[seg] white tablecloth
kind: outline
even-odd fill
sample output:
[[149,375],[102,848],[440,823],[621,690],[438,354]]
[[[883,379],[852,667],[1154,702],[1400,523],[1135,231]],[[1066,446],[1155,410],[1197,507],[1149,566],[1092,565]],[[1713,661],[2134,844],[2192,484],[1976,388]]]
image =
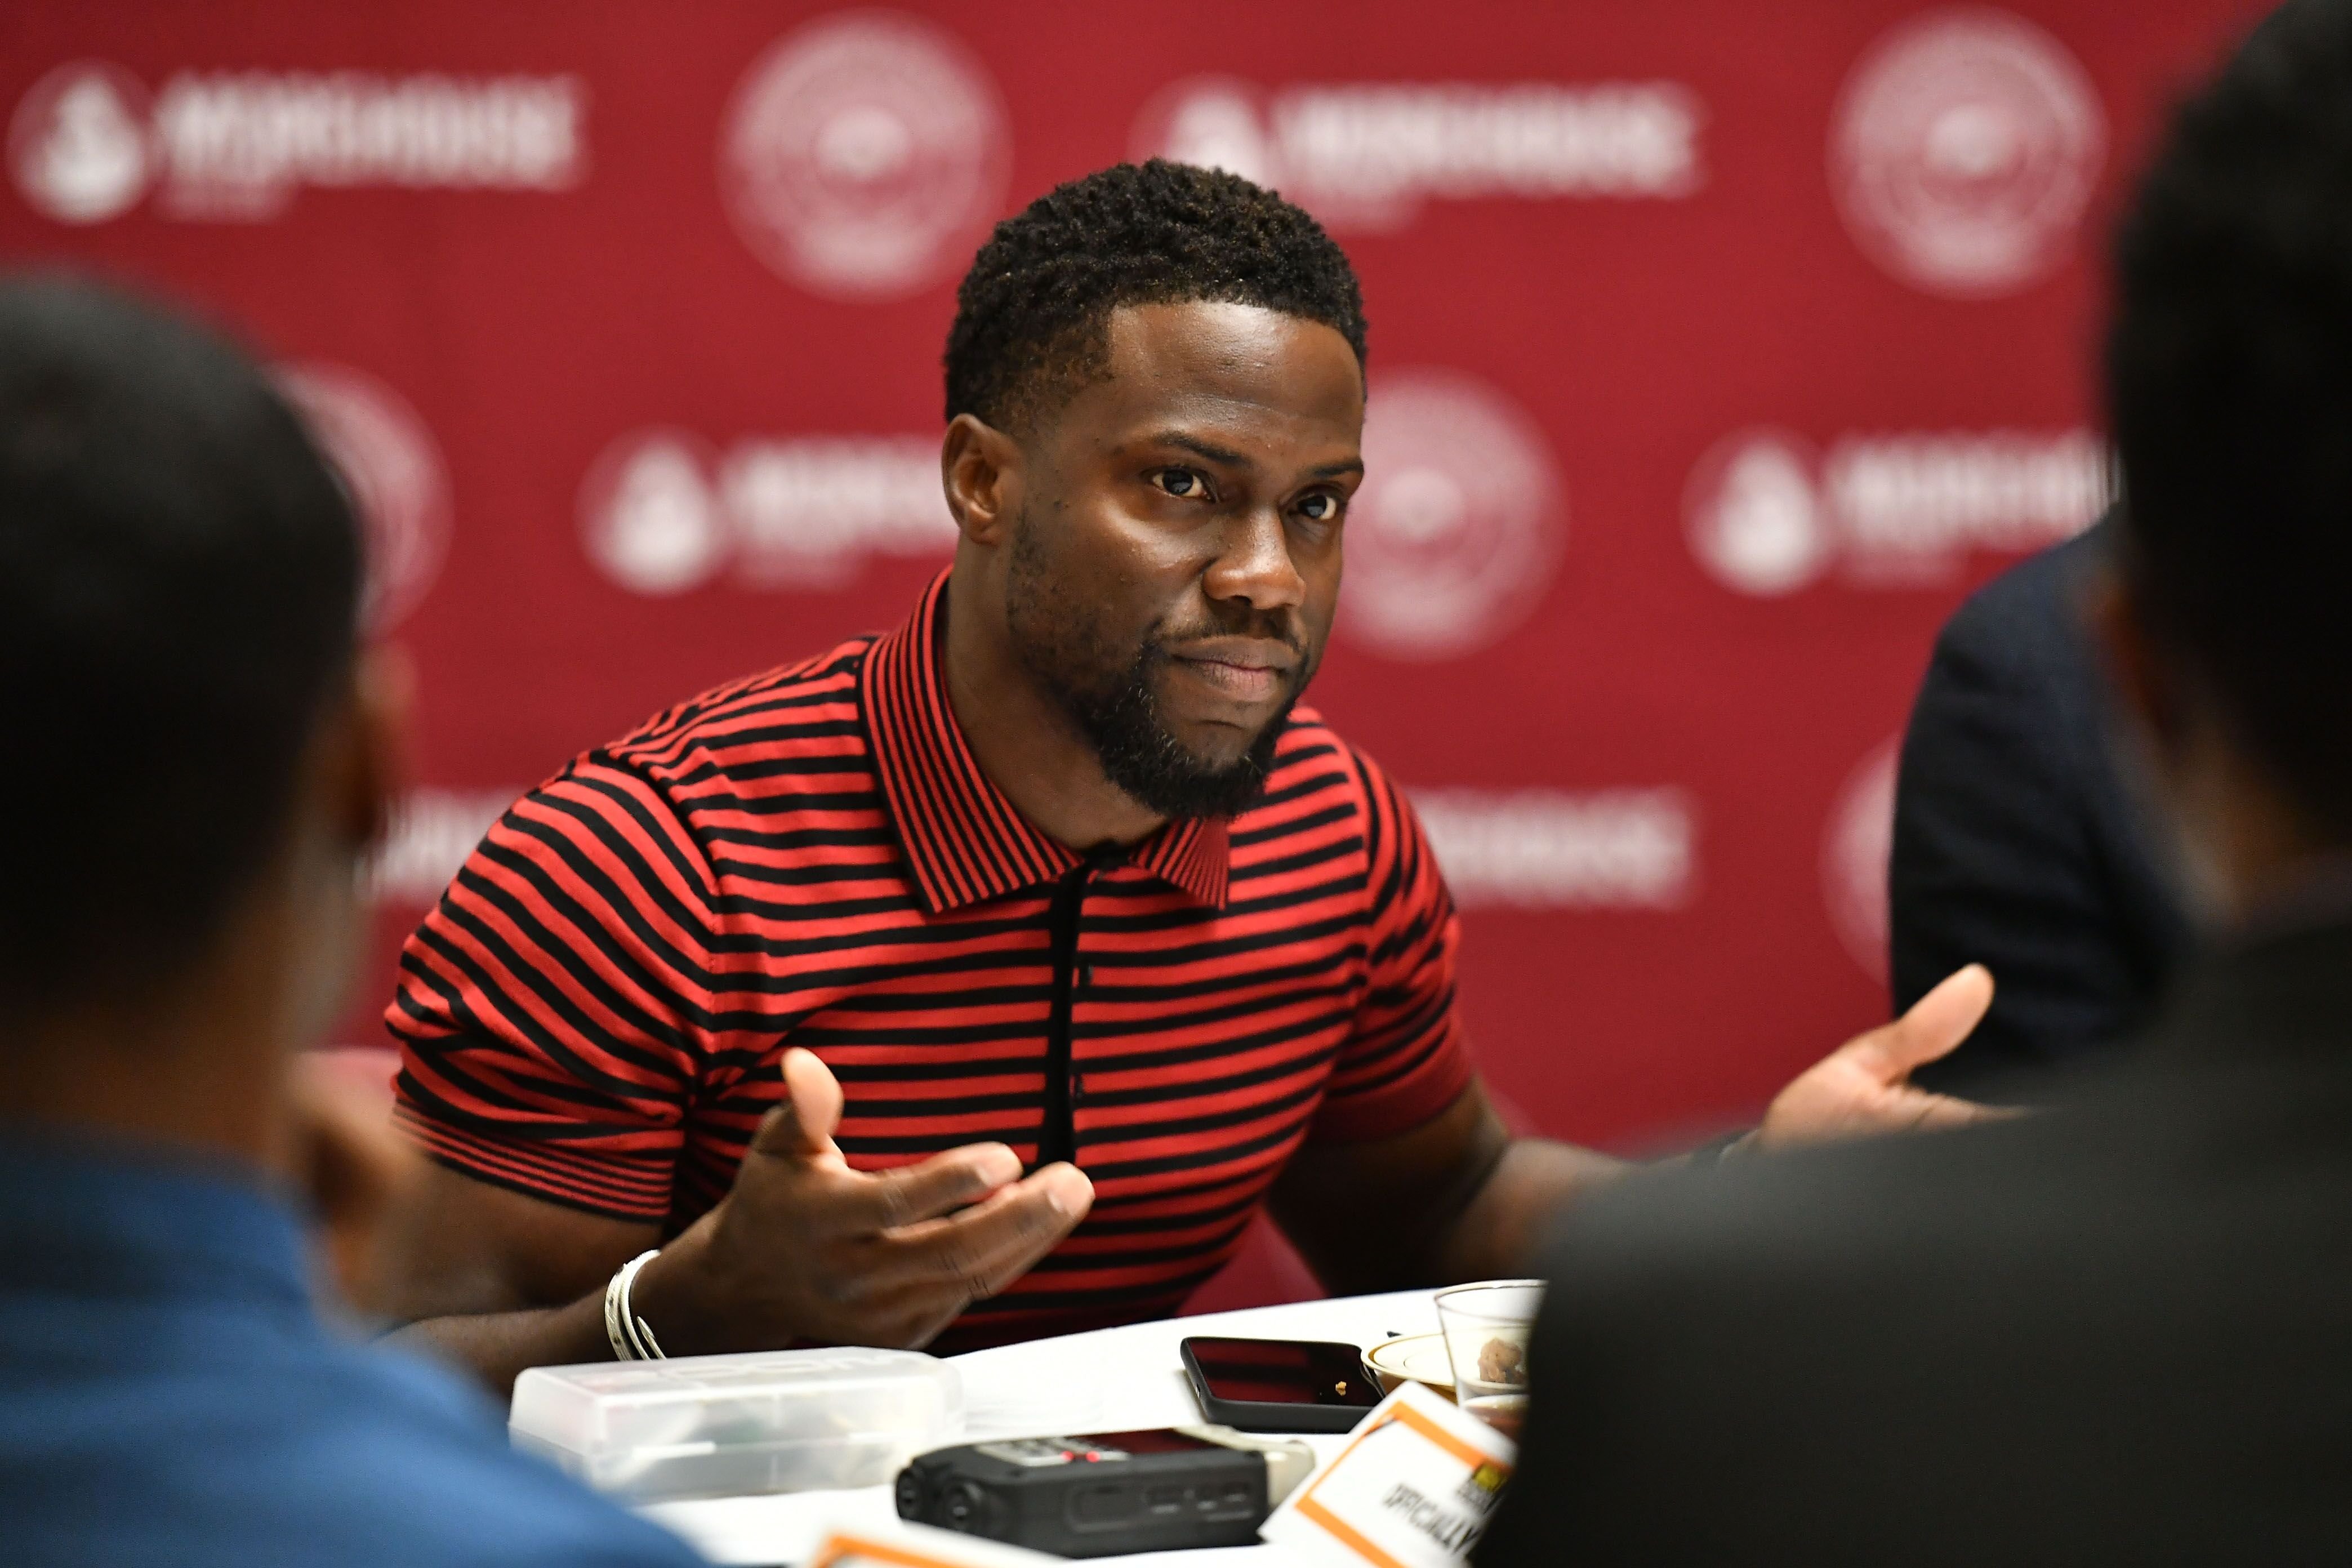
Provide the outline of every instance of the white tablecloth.
[[[1369,1347],[1393,1334],[1431,1332],[1437,1329],[1430,1290],[1299,1303],[1145,1323],[985,1351],[951,1358],[964,1380],[968,1440],[1167,1426],[1202,1419],[1181,1370],[1178,1345],[1188,1335],[1216,1335],[1341,1341]],[[718,1563],[770,1564],[800,1562],[825,1527],[896,1519],[889,1488],[877,1488],[658,1504],[641,1510]],[[1274,1547],[1255,1546],[1097,1561],[1177,1568],[1181,1563],[1265,1568],[1280,1555]],[[1305,1436],[1327,1459],[1346,1436]]]

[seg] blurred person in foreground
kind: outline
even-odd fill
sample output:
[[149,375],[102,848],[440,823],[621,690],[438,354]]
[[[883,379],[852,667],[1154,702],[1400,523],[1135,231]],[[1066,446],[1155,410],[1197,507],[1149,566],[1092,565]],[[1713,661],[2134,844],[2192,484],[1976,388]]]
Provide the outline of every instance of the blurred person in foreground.
[[[0,281],[0,674],[18,751],[0,780],[0,1557],[12,1564],[688,1564],[683,1546],[509,1450],[501,1426],[473,1388],[408,1357],[345,1344],[313,1303],[328,1262],[346,1284],[383,1289],[369,1234],[388,1197],[369,1129],[297,1069],[297,1053],[331,1022],[361,929],[356,864],[379,826],[398,726],[396,681],[353,641],[362,563],[350,504],[294,417],[252,363],[212,334],[86,283]],[[305,1207],[331,1227],[319,1257],[305,1231]]]
[[[1388,775],[1300,704],[1332,627],[1349,502],[1363,478],[1366,319],[1349,258],[1304,211],[1236,175],[1155,161],[1073,180],[998,226],[964,279],[948,343],[942,474],[957,550],[904,625],[694,698],[578,760],[505,814],[409,942],[387,1022],[404,1046],[399,1112],[433,1159],[410,1333],[468,1361],[497,1388],[530,1364],[829,1341],[961,1349],[1171,1314],[1267,1207],[1328,1289],[1358,1292],[1522,1272],[1538,1221],[1629,1168],[1595,1152],[1507,1132],[1475,1074],[1454,1001],[1459,923],[1415,815]],[[1755,1134],[1763,1145],[1969,1119],[1976,1108],[1911,1089],[1905,1075],[1965,1036],[1992,988],[1974,969],[1794,1080]]]
[[2342,1374],[2352,1331],[2352,646],[2344,617],[2352,597],[2352,2],[2297,0],[2273,15],[2178,116],[2118,234],[2105,382],[2128,497],[2113,575],[2091,618],[2170,816],[2227,918],[2132,1056],[2045,1114],[1942,1136],[1792,1156],[1705,1185],[1668,1180],[1574,1215],[1546,1263],[1553,1285],[1529,1359],[1536,1383],[1520,1473],[1479,1556],[1483,1568],[1571,1562],[2074,1563],[2352,1562],[2352,1410]]
[[1988,1014],[1959,1048],[1914,1072],[1918,1085],[1981,1100],[2033,1101],[2064,1083],[2069,1068],[2106,1056],[2142,1027],[2189,952],[2193,933],[2188,892],[2120,745],[2114,689],[2083,620],[2083,596],[2110,557],[2120,523],[2110,515],[2083,535],[2021,562],[1975,593],[1941,630],[1904,735],[1889,868],[1890,969],[1895,1010],[1903,1012],[1962,963],[1984,963],[2001,982]]

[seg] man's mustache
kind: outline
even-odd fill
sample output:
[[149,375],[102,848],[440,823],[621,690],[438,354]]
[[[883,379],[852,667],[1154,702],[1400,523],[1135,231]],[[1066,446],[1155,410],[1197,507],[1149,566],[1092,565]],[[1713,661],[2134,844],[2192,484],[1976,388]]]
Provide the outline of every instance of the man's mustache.
[[1303,668],[1308,663],[1310,650],[1306,631],[1296,616],[1286,615],[1279,616],[1255,616],[1233,624],[1210,621],[1177,627],[1156,627],[1146,639],[1146,648],[1161,657],[1181,656],[1188,647],[1214,640],[1243,638],[1277,642],[1289,648],[1297,667]]

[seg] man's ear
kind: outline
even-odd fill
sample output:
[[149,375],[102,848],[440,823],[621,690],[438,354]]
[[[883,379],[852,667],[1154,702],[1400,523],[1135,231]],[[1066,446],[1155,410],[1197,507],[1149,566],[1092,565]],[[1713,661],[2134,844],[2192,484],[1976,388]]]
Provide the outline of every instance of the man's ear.
[[362,647],[354,666],[347,757],[333,805],[339,826],[352,845],[361,847],[377,841],[386,830],[393,804],[406,779],[409,742],[416,681],[414,664],[404,649],[382,645]]
[[1015,440],[968,413],[957,416],[947,429],[941,454],[943,485],[948,504],[961,534],[974,543],[992,546],[1003,542],[1013,519],[1019,515],[1024,457]]
[[331,1026],[345,1003],[369,917],[362,876],[367,853],[381,841],[390,824],[394,797],[405,781],[406,742],[415,675],[405,655],[391,647],[360,649],[331,707],[322,718],[303,762],[299,798],[284,884],[289,945],[280,966],[286,988],[284,1015],[293,1042],[309,1045]]
[[2149,635],[2143,614],[2124,580],[2112,565],[2103,565],[2085,584],[2080,606],[2090,636],[2123,712],[2145,736],[2158,758],[2177,757],[2187,737],[2181,679],[2176,667]]

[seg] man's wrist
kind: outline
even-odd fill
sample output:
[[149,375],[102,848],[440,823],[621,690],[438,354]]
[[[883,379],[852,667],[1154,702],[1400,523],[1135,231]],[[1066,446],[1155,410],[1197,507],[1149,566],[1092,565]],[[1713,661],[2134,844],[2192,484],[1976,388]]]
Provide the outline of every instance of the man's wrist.
[[650,1327],[667,1355],[706,1353],[728,1347],[725,1325],[730,1316],[704,1263],[708,1240],[705,1225],[698,1224],[660,1249],[656,1255],[639,1267],[630,1288],[632,1311]]

